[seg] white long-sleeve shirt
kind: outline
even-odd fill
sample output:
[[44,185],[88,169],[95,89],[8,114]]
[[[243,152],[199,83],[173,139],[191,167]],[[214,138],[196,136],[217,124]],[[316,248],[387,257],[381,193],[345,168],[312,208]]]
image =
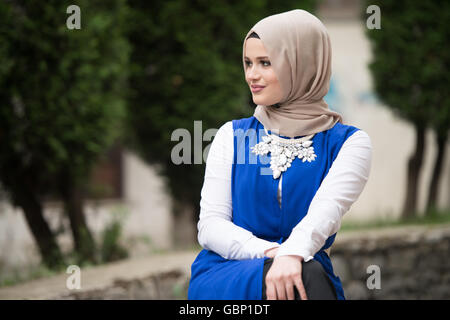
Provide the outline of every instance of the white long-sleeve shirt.
[[[258,238],[249,231],[232,223],[231,177],[234,154],[234,141],[232,121],[227,121],[217,132],[211,145],[206,163],[204,182],[201,192],[200,215],[198,225],[198,241],[203,248],[213,251],[225,258],[239,260],[244,259],[263,258],[266,250],[275,247],[279,247],[276,256],[291,255],[303,256],[305,262],[310,260],[320,249],[328,238],[339,230],[343,216],[360,195],[369,177],[372,147],[370,138],[364,131],[359,130],[354,133],[346,140],[312,200],[306,216],[294,227],[289,237],[281,245],[277,243]],[[282,202],[281,195],[282,175],[279,184],[278,200]]]

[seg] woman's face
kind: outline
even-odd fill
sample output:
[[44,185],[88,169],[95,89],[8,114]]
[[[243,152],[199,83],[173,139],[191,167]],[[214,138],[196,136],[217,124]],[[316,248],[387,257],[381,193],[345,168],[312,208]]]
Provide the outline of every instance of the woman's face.
[[[245,72],[246,80],[252,93],[254,104],[268,106],[280,102],[283,96],[282,90],[277,77],[272,67],[267,53],[261,40],[256,38],[250,38],[246,40],[245,55],[244,59],[245,63]],[[264,87],[262,89],[253,87],[254,86]]]

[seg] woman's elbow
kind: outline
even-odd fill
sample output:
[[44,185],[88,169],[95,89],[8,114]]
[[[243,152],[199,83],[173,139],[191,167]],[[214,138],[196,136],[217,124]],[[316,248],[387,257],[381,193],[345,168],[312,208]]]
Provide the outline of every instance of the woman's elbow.
[[205,232],[205,226],[200,223],[202,222],[201,219],[197,225],[197,240],[201,247],[202,247],[205,249],[207,249],[207,238]]

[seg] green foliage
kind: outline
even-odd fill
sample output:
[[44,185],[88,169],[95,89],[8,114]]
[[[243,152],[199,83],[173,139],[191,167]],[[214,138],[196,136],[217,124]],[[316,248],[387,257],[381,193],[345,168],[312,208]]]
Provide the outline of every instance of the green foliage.
[[[6,276],[0,276],[0,283],[0,287],[13,286],[24,282],[38,279],[46,277],[50,277],[56,275],[64,270],[62,266],[58,269],[50,269],[42,264],[41,265],[34,267],[29,268],[25,270],[15,270],[11,273]],[[2,274],[0,267],[0,275]]]
[[[219,1],[212,3],[208,1],[159,1],[129,0],[130,14],[128,29],[128,37],[132,46],[131,58],[129,111],[127,121],[129,135],[127,145],[133,148],[148,162],[160,164],[160,173],[167,177],[170,190],[176,200],[198,205],[204,172],[204,164],[194,164],[193,155],[191,161],[192,165],[174,165],[171,159],[171,149],[180,142],[171,140],[171,133],[178,128],[184,128],[190,131],[193,143],[195,137],[193,128],[195,120],[202,120],[202,133],[209,128],[218,128],[228,120],[250,116],[254,113],[249,103],[251,96],[245,81],[242,65],[242,47],[245,35],[255,23],[266,16],[297,8],[312,9],[314,1],[279,1],[275,2],[263,1]],[[202,150],[211,142],[204,141]]]
[[128,252],[120,243],[121,238],[122,234],[123,226],[124,221],[127,215],[127,211],[122,208],[118,208],[113,212],[113,217],[109,224],[104,228],[102,236],[101,257],[101,261],[104,263],[118,260],[123,259],[128,257]]
[[[126,0],[100,1],[64,1],[56,0],[44,1],[31,0],[27,1],[0,1],[0,8],[0,119],[0,181],[7,191],[11,202],[25,210],[28,223],[32,226],[37,216],[42,215],[40,202],[43,196],[50,194],[56,195],[68,185],[78,186],[84,183],[97,159],[123,132],[122,125],[126,110],[124,97],[126,93],[127,66],[129,53],[128,43],[123,34],[124,18],[126,14]],[[50,265],[61,262],[59,251],[51,233],[42,231],[46,225],[44,220],[38,228],[32,229],[44,259]],[[67,6],[77,4],[81,9],[81,30],[68,30],[66,20],[69,16],[66,12]]]
[[125,4],[123,0],[108,1],[75,1],[81,8],[81,30],[69,30],[66,26],[66,9],[73,1],[31,1],[22,2],[1,2],[0,7],[2,26],[0,34],[0,58],[2,62],[0,69],[0,179],[8,190],[22,176],[26,175],[35,190],[45,193],[63,171],[65,176],[74,176],[83,181],[97,158],[122,132],[122,122],[125,115],[124,95],[129,48],[123,34]]
[[450,52],[448,48],[448,40],[450,36],[450,30],[447,25],[450,20],[450,5],[449,1],[391,0],[366,1],[366,5],[379,5],[381,13],[381,29],[367,30],[366,34],[371,41],[373,52],[373,60],[370,66],[374,81],[375,89],[378,95],[383,102],[393,109],[396,114],[412,122],[423,126],[430,125],[440,131],[447,131],[450,127],[450,100],[448,94],[450,83],[449,65],[450,61]]

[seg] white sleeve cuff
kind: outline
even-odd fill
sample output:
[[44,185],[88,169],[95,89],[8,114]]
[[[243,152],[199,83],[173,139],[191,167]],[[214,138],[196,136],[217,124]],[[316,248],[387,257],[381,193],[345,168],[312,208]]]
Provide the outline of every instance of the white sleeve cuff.
[[299,243],[295,243],[291,240],[293,239],[288,239],[280,246],[275,257],[290,255],[299,256],[303,257],[303,261],[307,262],[314,258],[313,257],[309,249],[305,247],[302,247]]
[[265,256],[264,252],[269,249],[280,246],[280,244],[276,242],[271,242],[254,236],[249,240],[244,243],[243,247],[243,251],[248,253],[252,259],[257,258],[262,258]]

